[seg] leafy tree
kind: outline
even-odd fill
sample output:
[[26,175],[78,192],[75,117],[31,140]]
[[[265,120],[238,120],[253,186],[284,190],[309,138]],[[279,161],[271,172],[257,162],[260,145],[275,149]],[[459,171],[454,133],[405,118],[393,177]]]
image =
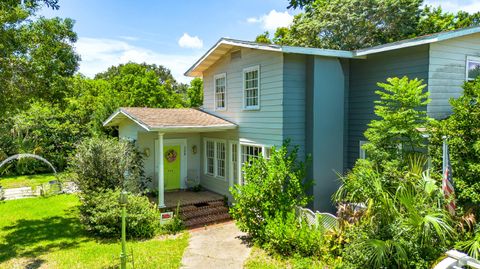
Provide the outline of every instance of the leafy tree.
[[440,171],[442,166],[442,137],[447,135],[451,162],[453,179],[455,183],[455,190],[459,205],[463,207],[465,211],[472,207],[476,210],[477,217],[480,216],[480,127],[480,78],[472,82],[466,82],[463,86],[463,95],[456,99],[451,99],[450,102],[453,112],[447,119],[432,125],[430,144],[430,151],[434,167]]
[[190,83],[190,87],[187,89],[188,101],[190,107],[199,107],[203,105],[203,82],[201,78],[194,78]]
[[405,161],[408,154],[424,152],[425,147],[424,144],[425,140],[422,135],[422,128],[426,127],[430,120],[427,115],[426,110],[426,106],[430,101],[428,97],[429,93],[424,90],[426,86],[422,80],[416,79],[410,80],[406,77],[401,78],[391,78],[387,79],[387,83],[377,83],[382,89],[375,92],[380,96],[380,100],[375,101],[375,114],[380,118],[371,121],[368,125],[369,127],[365,133],[365,136],[369,142],[363,147],[368,153],[368,158],[380,163],[397,159]]
[[255,42],[260,43],[271,44],[272,42],[269,38],[269,33],[270,32],[266,31],[265,32],[261,34],[256,36],[255,41]]
[[287,36],[281,40],[285,43],[291,45],[335,49],[350,50],[367,47],[390,42],[413,36],[416,31],[417,23],[420,17],[422,0],[407,0],[403,1],[387,0],[317,0],[305,7],[305,12],[296,16]]
[[108,82],[111,86],[120,106],[145,107],[159,107],[163,108],[184,107],[184,99],[178,92],[180,86],[175,80],[168,69],[162,66],[158,66],[154,64],[139,64],[131,62],[129,63],[110,67],[106,72],[100,73],[95,76],[96,80],[102,79]]
[[417,31],[416,35],[420,36],[423,35],[439,32],[464,28],[474,25],[480,25],[480,12],[472,14],[462,11],[457,12],[456,14],[448,12],[444,12],[441,7],[424,6],[426,7],[422,11],[422,15],[420,19],[417,27]]
[[[88,134],[88,130],[72,115],[63,111],[56,105],[52,106],[45,102],[35,102],[29,109],[17,114],[6,122],[2,131],[2,137],[9,136],[11,138],[9,147],[5,148],[4,157],[19,153],[30,153],[39,154],[51,162],[58,171],[63,170],[67,165],[68,157],[75,147],[75,143],[80,139]],[[11,165],[5,173],[10,172],[14,172],[17,174],[31,174],[41,172],[52,172],[44,164],[31,159],[25,159]]]
[[288,8],[304,8],[304,12],[297,15],[289,29],[283,29],[278,33],[278,37],[272,41],[277,44],[349,50],[358,49],[387,43],[448,30],[453,30],[480,24],[480,12],[473,14],[461,11],[456,14],[445,12],[439,7],[423,6],[423,0],[407,0],[401,1],[389,0],[291,0]]
[[78,39],[73,29],[74,20],[56,18],[48,19],[35,16],[38,10],[45,5],[54,9],[58,9],[58,0],[46,0],[42,1],[30,0],[24,1],[8,0],[0,2],[0,113],[4,115],[16,109],[26,109],[31,99],[41,99],[46,101],[59,102],[65,94],[65,78],[70,76],[77,70],[79,57],[74,51],[73,44]]

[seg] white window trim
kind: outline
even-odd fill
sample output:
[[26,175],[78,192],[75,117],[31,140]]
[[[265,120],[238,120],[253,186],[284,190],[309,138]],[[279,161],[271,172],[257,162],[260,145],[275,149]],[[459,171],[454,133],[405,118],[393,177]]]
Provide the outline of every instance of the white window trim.
[[[260,65],[258,65],[249,67],[243,69],[242,76],[242,106],[243,110],[249,111],[260,110],[261,82],[261,78]],[[247,108],[245,101],[245,73],[250,72],[252,71],[258,71],[258,91],[257,89],[258,105],[256,106],[248,106]]]
[[[204,155],[203,153],[204,159],[204,174],[208,176],[213,177],[220,180],[226,180],[226,176],[220,176],[219,177],[217,168],[218,168],[217,147],[217,143],[224,143],[225,147],[225,175],[228,175],[228,155],[230,152],[228,149],[228,145],[226,140],[222,139],[204,138]],[[214,142],[214,160],[213,167],[214,173],[212,174],[208,173],[207,164],[207,142],[209,141]]]
[[[243,151],[242,153],[243,146],[247,146],[260,147],[262,151],[260,155],[264,158],[266,158],[265,153],[267,148],[269,148],[271,150],[273,146],[269,145],[246,142],[242,142],[240,139],[238,151],[239,159],[239,175],[238,179],[239,183],[237,184],[241,184],[243,183],[242,166],[243,166],[242,157]],[[269,155],[268,158],[270,157]]]
[[471,56],[467,56],[466,60],[465,71],[465,80],[468,81],[472,81],[475,79],[470,79],[469,76],[469,62],[471,61],[480,63],[480,57]]
[[[217,111],[225,111],[227,108],[227,80],[226,73],[219,73],[221,74],[216,74],[214,77],[214,87],[213,91],[214,95],[214,110]],[[224,107],[217,107],[217,101],[216,84],[216,80],[219,78],[223,78],[225,79],[225,83],[224,100]]]
[[369,142],[367,141],[362,140],[360,141],[359,142],[359,159],[366,159],[366,152],[363,148],[363,144],[364,145]]
[[[233,140],[229,140],[229,146],[228,144],[229,150],[228,158],[229,166],[229,175],[230,179],[229,182],[231,188],[234,184],[240,184],[241,180],[241,146],[239,142],[240,141]],[[236,176],[232,173],[234,173],[232,156],[233,152],[232,147],[234,145],[236,145],[237,149],[236,160],[237,158],[237,174]],[[233,180],[236,178],[236,181]]]

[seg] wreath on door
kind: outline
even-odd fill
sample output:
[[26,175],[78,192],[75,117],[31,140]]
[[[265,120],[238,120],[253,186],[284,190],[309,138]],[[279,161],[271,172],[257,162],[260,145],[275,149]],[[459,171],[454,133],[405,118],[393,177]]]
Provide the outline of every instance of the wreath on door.
[[166,158],[169,163],[170,161],[170,163],[175,161],[177,157],[177,152],[173,149],[169,149],[165,154],[165,158]]

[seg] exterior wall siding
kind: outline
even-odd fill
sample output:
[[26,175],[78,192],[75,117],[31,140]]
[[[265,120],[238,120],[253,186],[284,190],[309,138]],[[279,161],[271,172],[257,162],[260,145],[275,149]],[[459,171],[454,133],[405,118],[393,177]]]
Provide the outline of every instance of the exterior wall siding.
[[305,155],[305,136],[306,112],[305,108],[306,96],[306,80],[307,58],[305,55],[291,54],[284,54],[283,77],[283,95],[284,99],[283,112],[283,133],[284,139],[290,139],[292,145],[299,145],[299,155],[302,159]]
[[[238,125],[238,136],[242,139],[258,144],[273,145],[282,145],[283,136],[283,54],[276,52],[268,52],[245,48],[241,50],[241,59],[231,59],[228,53],[221,59],[204,73],[204,102],[203,109],[208,112],[230,121]],[[243,110],[243,69],[253,66],[260,66],[260,110]],[[214,104],[214,75],[222,73],[226,73],[226,100],[227,98],[226,110],[216,111]]]
[[430,56],[429,73],[428,73],[430,97],[432,100],[428,107],[427,111],[430,116],[439,119],[444,118],[451,113],[451,107],[449,103],[450,98],[458,98],[462,93],[462,86],[466,79],[466,60],[467,56],[473,56],[480,57],[480,33],[462,37],[439,42],[430,44]]
[[378,99],[375,91],[380,88],[377,85],[378,82],[385,82],[388,77],[401,77],[406,76],[411,79],[416,78],[423,79],[424,83],[428,83],[429,71],[429,45],[423,45],[414,47],[370,55],[365,59],[356,59],[350,61],[350,71],[348,113],[348,131],[347,168],[351,168],[359,156],[359,141],[365,140],[363,133],[367,128],[367,124],[373,119],[375,119],[374,110],[374,101]]
[[[202,133],[201,145],[199,149],[200,164],[199,166],[201,173],[201,185],[207,189],[220,194],[225,195],[231,199],[231,195],[229,191],[230,183],[230,176],[231,150],[229,146],[230,141],[238,141],[238,135],[237,131],[229,131],[227,132],[222,132]],[[219,178],[212,176],[206,174],[205,167],[205,152],[204,143],[206,138],[224,140],[226,144],[226,157],[225,178]]]
[[331,203],[331,197],[338,185],[338,177],[336,173],[342,173],[344,166],[344,125],[345,87],[345,77],[344,66],[338,58],[317,57],[308,58],[306,112],[306,152],[312,156],[312,163],[309,169],[309,175],[314,181],[312,192],[314,196],[313,207],[315,210],[326,211],[333,211],[333,207]]

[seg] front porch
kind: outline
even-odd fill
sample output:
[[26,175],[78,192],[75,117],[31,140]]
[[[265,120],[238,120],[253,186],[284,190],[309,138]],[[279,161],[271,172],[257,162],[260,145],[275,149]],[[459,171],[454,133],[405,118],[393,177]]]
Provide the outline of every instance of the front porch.
[[[121,108],[104,122],[104,126],[118,126],[119,138],[128,139],[134,141],[138,149],[143,155],[143,161],[145,176],[150,179],[146,186],[150,189],[158,191],[155,203],[162,209],[169,209],[175,207],[179,201],[182,207],[198,204],[224,200],[224,195],[229,195],[229,189],[238,178],[239,154],[238,145],[235,144],[234,158],[228,155],[233,143],[238,143],[237,125],[213,115],[196,109]],[[195,193],[184,191],[198,185],[214,192],[199,192]],[[223,142],[216,145],[211,139],[216,139]],[[234,160],[235,169],[231,168]],[[214,161],[213,156],[219,157]]]

